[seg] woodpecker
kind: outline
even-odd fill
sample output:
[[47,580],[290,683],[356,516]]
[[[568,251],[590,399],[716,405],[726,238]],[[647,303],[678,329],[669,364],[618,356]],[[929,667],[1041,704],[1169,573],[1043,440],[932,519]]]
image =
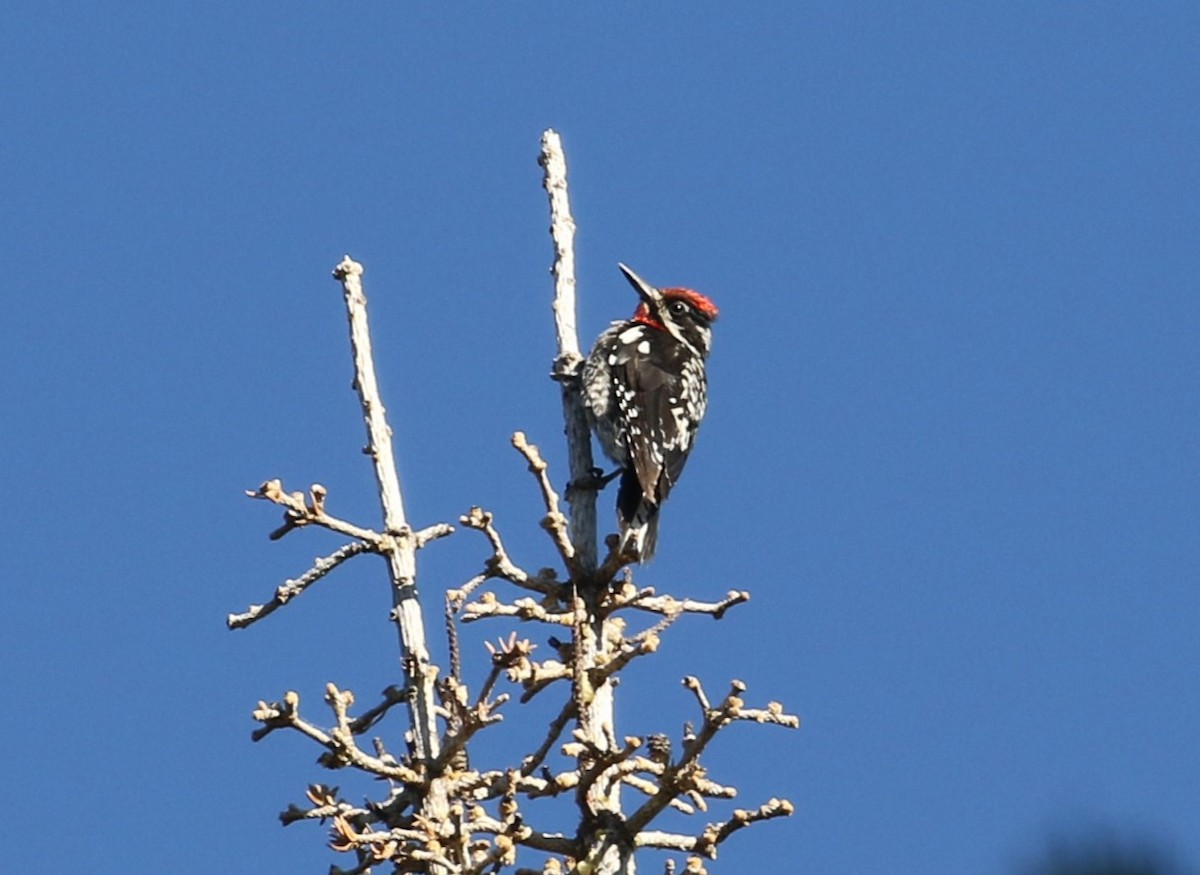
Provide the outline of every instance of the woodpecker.
[[630,320],[613,322],[598,338],[583,368],[583,396],[589,422],[605,454],[622,469],[617,504],[622,550],[635,553],[643,564],[654,556],[657,541],[658,511],[682,473],[707,405],[706,361],[711,348],[713,324],[719,309],[705,296],[687,288],[655,288],[624,264],[617,265],[642,299]]

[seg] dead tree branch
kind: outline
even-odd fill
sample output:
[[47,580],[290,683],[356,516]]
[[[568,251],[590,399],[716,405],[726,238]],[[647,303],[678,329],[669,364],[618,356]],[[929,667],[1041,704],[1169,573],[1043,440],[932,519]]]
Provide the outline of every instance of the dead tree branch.
[[416,752],[421,760],[431,760],[438,755],[439,742],[435,714],[435,676],[426,642],[425,629],[416,587],[416,539],[407,521],[392,446],[392,434],[376,379],[362,278],[363,266],[347,257],[335,269],[334,276],[342,283],[355,365],[355,386],[358,392],[368,436],[367,453],[373,461],[386,531],[395,539],[395,547],[387,552],[393,600],[393,618],[398,628],[403,655],[402,663],[407,686],[414,690],[410,705]]
[[790,815],[794,812],[794,806],[786,800],[772,799],[755,810],[735,810],[728,821],[708,825],[700,835],[693,836],[645,830],[637,835],[636,841],[637,847],[649,847],[697,853],[711,859],[717,857],[717,847],[735,832],[754,823]]
[[[577,335],[575,262],[573,245],[576,226],[571,214],[568,192],[566,160],[559,133],[548,129],[542,136],[539,162],[543,169],[543,185],[548,195],[551,217],[551,233],[555,249],[553,272],[555,279],[554,310],[558,352],[551,375],[561,384],[564,420],[568,444],[570,482],[582,484],[590,481],[593,467],[590,432],[583,406],[579,383],[583,360]],[[568,500],[571,506],[570,541],[578,555],[579,566],[588,574],[596,567],[596,514],[594,489],[568,489]]]
[[730,591],[723,600],[716,602],[706,602],[690,599],[677,599],[669,595],[655,596],[653,589],[646,589],[623,604],[616,604],[618,608],[627,607],[668,616],[684,613],[708,614],[719,621],[730,608],[748,601],[750,597],[749,593],[744,591]]
[[387,545],[385,537],[372,530],[363,528],[328,514],[324,508],[329,491],[319,483],[312,485],[307,495],[298,491],[289,493],[284,490],[280,479],[265,481],[256,491],[247,490],[245,494],[251,498],[267,500],[284,508],[284,524],[269,535],[272,540],[278,540],[295,529],[309,525],[316,525],[369,544],[375,552],[383,552]]
[[327,687],[326,701],[335,713],[336,726],[327,732],[299,716],[299,695],[289,690],[282,703],[260,703],[252,716],[264,725],[252,735],[256,741],[279,728],[293,728],[325,748],[328,754],[323,755],[323,764],[333,769],[350,765],[374,775],[410,784],[420,783],[422,777],[415,770],[367,753],[357,746],[346,710],[353,700],[353,696],[329,683]]
[[700,705],[703,719],[700,731],[684,741],[681,759],[662,772],[659,792],[643,803],[628,819],[628,825],[633,835],[639,833],[669,804],[669,800],[689,791],[700,791],[699,781],[706,779],[699,765],[700,755],[720,730],[737,720],[751,720],[762,723],[773,723],[790,728],[799,728],[799,718],[783,713],[782,705],[770,703],[766,709],[746,709],[740,695],[746,688],[741,681],[733,681],[729,693],[716,708],[712,707],[699,680],[690,676],[684,679],[684,684],[696,697]]
[[373,549],[372,545],[364,541],[357,541],[343,546],[333,553],[316,559],[313,566],[298,578],[287,580],[276,589],[274,596],[269,602],[258,605],[251,605],[247,611],[241,614],[228,614],[227,625],[229,629],[244,628],[267,616],[301,593],[309,586],[319,580],[347,559]]
[[[468,528],[479,531],[488,539],[494,553],[485,563],[483,579],[496,578],[504,579],[518,587],[546,595],[554,594],[559,590],[560,584],[552,569],[542,569],[537,575],[532,575],[513,563],[493,522],[493,514],[478,507],[472,507],[468,513],[460,518],[460,523]],[[461,607],[461,602],[473,587],[469,584],[458,590],[464,594],[458,601]]]
[[524,433],[517,431],[512,438],[512,444],[527,460],[530,472],[537,478],[547,510],[542,526],[549,532],[572,579],[577,580],[586,574],[586,568],[582,565],[569,533],[571,523],[560,508],[558,496],[549,480],[547,463],[543,460],[537,446],[529,443]]

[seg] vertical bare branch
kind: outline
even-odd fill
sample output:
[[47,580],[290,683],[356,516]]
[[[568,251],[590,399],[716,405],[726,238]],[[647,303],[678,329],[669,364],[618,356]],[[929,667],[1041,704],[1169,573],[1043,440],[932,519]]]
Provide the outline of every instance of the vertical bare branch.
[[[555,296],[553,306],[559,354],[554,363],[553,377],[561,383],[566,436],[568,441],[570,482],[575,485],[590,482],[593,466],[590,435],[580,391],[580,370],[583,362],[576,329],[576,284],[573,244],[576,227],[570,211],[566,173],[566,159],[558,133],[549,129],[542,135],[540,162],[544,170],[543,185],[548,194],[551,216],[551,233],[555,247]],[[597,549],[595,491],[587,488],[568,488],[566,497],[570,507],[570,539],[576,549],[582,569],[589,574],[595,570]]]
[[365,298],[361,281],[363,266],[347,257],[334,269],[334,276],[342,283],[349,322],[356,376],[355,383],[361,403],[368,436],[367,451],[374,465],[386,531],[395,541],[387,552],[393,595],[393,618],[397,624],[403,653],[402,665],[407,685],[411,691],[409,703],[416,755],[424,762],[437,757],[439,744],[434,707],[434,679],[416,587],[415,539],[407,521],[392,446],[391,433],[375,375]]
[[[575,628],[575,694],[580,730],[593,750],[610,751],[615,745],[613,684],[607,678],[594,687],[586,678],[609,644],[604,621],[595,610],[600,591],[608,582],[595,579],[597,549],[596,490],[588,485],[594,479],[590,432],[583,405],[580,377],[583,360],[577,338],[573,241],[575,228],[568,200],[565,156],[559,134],[551,129],[542,134],[540,163],[544,170],[543,185],[548,194],[556,256],[553,271],[556,279],[554,309],[559,352],[552,376],[561,384],[571,483],[566,496],[571,509],[570,538],[575,548],[582,579],[576,579],[577,605],[585,608]],[[584,833],[589,835],[589,866],[603,875],[634,872],[632,857],[614,844],[605,823],[610,815],[620,813],[619,782],[594,782],[583,798]]]
[[556,280],[556,294],[553,306],[557,338],[560,355],[580,355],[576,326],[576,287],[573,243],[576,227],[570,211],[566,173],[566,162],[559,134],[550,128],[542,135],[540,163],[544,170],[543,185],[549,197],[551,214],[551,233],[555,247],[555,261],[553,270]]

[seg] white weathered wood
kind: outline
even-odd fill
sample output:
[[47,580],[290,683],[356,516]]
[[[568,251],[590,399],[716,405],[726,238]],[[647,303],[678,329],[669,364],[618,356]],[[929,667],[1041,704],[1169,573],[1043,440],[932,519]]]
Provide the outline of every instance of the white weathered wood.
[[387,553],[392,587],[393,616],[398,628],[402,650],[402,665],[407,686],[414,692],[408,699],[416,753],[419,760],[430,761],[439,754],[434,694],[434,674],[426,641],[425,630],[416,588],[416,541],[407,521],[392,445],[392,435],[378,386],[372,352],[365,296],[362,284],[363,266],[346,256],[333,273],[342,284],[349,323],[355,370],[355,385],[361,402],[368,440],[367,451],[373,461],[386,531],[396,543]]
[[[583,363],[576,326],[576,282],[573,244],[576,227],[570,211],[566,172],[566,161],[560,136],[554,130],[547,130],[542,136],[540,163],[544,170],[543,185],[548,194],[551,217],[550,230],[555,249],[553,272],[555,279],[554,313],[558,350],[552,376],[561,383],[565,431],[568,445],[570,483],[587,483],[592,477],[594,464],[591,449],[591,439],[579,385],[580,371]],[[597,551],[596,500],[594,489],[583,488],[568,491],[566,496],[570,509],[570,539],[577,553],[579,565],[587,574],[595,570]]]
[[561,355],[580,355],[576,324],[576,293],[575,264],[573,243],[576,227],[571,215],[567,184],[565,155],[559,134],[553,130],[546,130],[542,136],[540,162],[544,169],[544,187],[549,197],[551,216],[551,233],[555,247],[554,273],[556,282],[556,292],[553,305],[558,346]]
[[[576,226],[570,212],[565,155],[559,134],[549,129],[542,136],[540,162],[545,171],[543,183],[549,197],[552,236],[555,247],[555,288],[554,309],[558,349],[553,375],[561,385],[571,484],[585,484],[594,479],[590,432],[583,405],[580,377],[582,361],[576,326],[576,287],[573,243]],[[582,579],[576,581],[584,616],[576,626],[575,695],[579,710],[579,729],[594,750],[610,751],[615,737],[613,686],[609,678],[594,687],[587,679],[589,671],[600,663],[609,641],[604,622],[594,615],[598,587],[607,587],[607,581],[593,580],[597,554],[596,491],[587,487],[568,489],[567,500],[570,506],[570,538],[575,549]],[[591,843],[585,864],[598,875],[634,875],[635,865],[632,855],[611,835],[598,834]],[[587,788],[584,816],[620,815],[620,781],[595,781]]]

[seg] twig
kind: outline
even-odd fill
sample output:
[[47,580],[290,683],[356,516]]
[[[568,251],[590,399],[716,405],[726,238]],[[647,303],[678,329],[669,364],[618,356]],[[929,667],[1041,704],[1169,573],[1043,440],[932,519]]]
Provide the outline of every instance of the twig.
[[[569,853],[575,849],[575,841],[560,834],[542,833],[524,825],[514,827],[514,823],[504,823],[498,820],[484,816],[477,815],[463,824],[464,830],[470,833],[488,833],[496,835],[507,835],[518,844],[543,851],[555,853]],[[514,818],[515,823],[520,823],[520,819]]]
[[644,630],[626,639],[629,644],[640,646],[646,639],[661,639],[661,635],[677,621],[682,616],[682,612],[677,613],[668,614],[651,627]]
[[605,537],[605,544],[608,552],[594,576],[595,580],[599,583],[613,580],[618,572],[637,560],[637,552],[631,548],[622,549],[622,539],[614,533]]
[[419,550],[424,547],[429,543],[433,541],[453,534],[455,530],[452,526],[446,523],[437,523],[413,533],[414,546]]
[[745,709],[740,695],[745,691],[745,684],[736,680],[732,681],[730,691],[716,708],[712,707],[699,680],[693,676],[687,676],[682,683],[696,696],[702,710],[703,722],[698,733],[684,740],[681,759],[663,771],[658,792],[639,807],[627,820],[631,833],[636,834],[642,830],[669,804],[669,800],[684,792],[702,787],[705,777],[699,763],[699,756],[720,730],[736,720],[749,720],[772,723],[790,728],[799,728],[799,718],[785,714],[780,703],[770,703],[766,709]]
[[241,614],[229,614],[227,618],[227,627],[232,630],[247,627],[270,614],[304,591],[308,587],[326,575],[340,564],[350,558],[372,549],[372,545],[361,540],[343,546],[327,556],[316,559],[313,566],[299,578],[287,580],[277,588],[271,601],[260,605],[251,605],[247,611]]
[[457,682],[461,682],[462,676],[461,650],[456,620],[457,610],[451,595],[448,591],[444,600],[444,611],[443,615],[448,646],[450,666],[450,677]]
[[[580,779],[576,790],[577,803],[585,817],[594,812],[594,796],[588,791],[611,769],[621,762],[631,757],[642,744],[642,740],[632,736],[626,738],[623,747],[613,750],[593,750],[585,756],[596,757],[593,761],[579,768]],[[608,791],[601,791],[601,795],[608,796]]]
[[381,692],[382,701],[361,714],[350,722],[350,729],[353,734],[359,735],[367,731],[377,723],[392,707],[405,701],[407,697],[405,689],[392,684]]
[[531,598],[522,598],[510,605],[499,602],[491,592],[485,592],[480,600],[465,605],[462,610],[463,622],[473,622],[486,617],[514,617],[524,621],[533,620],[565,626],[572,626],[574,614],[549,611]]
[[279,478],[264,482],[257,490],[246,490],[245,494],[251,498],[267,500],[285,508],[285,524],[271,533],[271,540],[278,540],[294,529],[309,525],[316,525],[367,543],[378,552],[383,552],[387,546],[384,536],[372,530],[363,528],[329,515],[324,508],[327,491],[321,484],[312,484],[307,497],[301,492],[285,492]]
[[564,705],[559,714],[551,723],[546,737],[537,750],[523,760],[520,772],[524,775],[530,775],[541,765],[554,743],[560,736],[567,723],[579,713],[576,704],[573,700],[568,700]]
[[523,676],[512,678],[522,683],[523,692],[519,700],[522,703],[526,703],[539,693],[557,681],[569,679],[572,675],[570,669],[562,663],[552,660],[546,660],[540,663],[530,662],[527,670]]
[[348,851],[369,848],[376,861],[380,862],[400,857],[432,863],[450,872],[462,871],[438,851],[442,850],[436,835],[429,829],[392,828],[386,831],[358,832],[348,818],[338,817],[334,819],[335,838],[330,845],[336,851]]
[[303,809],[291,803],[286,810],[279,815],[282,825],[286,826],[303,819],[315,819],[324,820],[333,816],[352,817],[366,817],[372,813],[367,809],[355,807],[338,798],[338,789],[321,784],[313,784],[308,787],[306,794],[315,807],[308,809]]
[[456,612],[460,610],[468,597],[477,589],[489,580],[493,579],[493,575],[489,571],[485,571],[473,577],[459,588],[447,590],[446,597],[448,609]]
[[[633,774],[623,774],[620,778],[622,783],[635,789],[647,796],[652,796],[659,791],[659,786],[653,782]],[[679,799],[670,799],[669,806],[685,814],[691,815],[695,813],[695,808]]]
[[481,532],[487,539],[493,551],[493,555],[487,560],[484,573],[485,578],[498,577],[510,582],[519,587],[546,595],[556,593],[559,583],[543,574],[531,575],[513,563],[493,522],[493,514],[478,507],[472,507],[468,513],[460,517],[460,523],[466,527]]
[[572,579],[577,579],[582,572],[579,557],[568,533],[569,521],[562,512],[559,503],[559,498],[551,483],[547,472],[548,466],[541,456],[537,446],[528,442],[525,433],[518,431],[512,436],[511,443],[527,460],[529,469],[538,481],[548,513],[541,524],[549,532]]
[[340,690],[332,683],[327,683],[325,700],[334,712],[337,725],[330,731],[329,736],[333,744],[330,750],[333,765],[351,764],[362,770],[408,784],[418,783],[420,776],[410,768],[395,764],[392,757],[372,756],[359,748],[354,738],[353,720],[349,717],[348,708],[354,701],[353,693]]
[[716,602],[707,602],[690,599],[677,599],[669,595],[655,596],[652,591],[646,596],[644,591],[623,604],[616,606],[620,608],[627,607],[669,616],[678,613],[689,613],[708,614],[720,620],[728,609],[749,601],[750,595],[747,591],[730,591],[723,600]]
[[[477,699],[477,704],[486,701],[492,690],[500,675],[505,669],[503,661],[495,659],[495,652],[493,652],[493,663],[481,687]],[[490,642],[485,642],[485,646],[491,647]]]
[[492,702],[479,702],[471,709],[463,709],[461,722],[452,733],[448,733],[445,746],[431,767],[431,772],[436,775],[442,774],[447,767],[453,763],[457,754],[465,750],[470,739],[479,731],[487,726],[504,720],[502,715],[493,713],[495,709],[502,705],[509,699],[505,693]]
[[[691,769],[686,775],[686,779],[682,781],[671,773],[672,766],[666,761],[658,761],[642,756],[635,756],[620,764],[617,769],[622,778],[640,772],[655,776],[659,781],[656,789],[662,785],[664,776],[680,784],[681,792],[689,796],[699,809],[707,810],[706,798],[731,799],[737,796],[736,788],[716,783],[708,779],[703,769]],[[666,736],[658,736],[664,740]]]
[[796,808],[786,799],[771,799],[753,811],[738,808],[730,819],[718,826],[706,828],[700,846],[696,846],[696,851],[711,857],[716,847],[740,829],[765,820],[771,820],[775,817],[790,817]]
[[418,783],[421,777],[412,769],[387,762],[380,758],[371,756],[357,747],[345,713],[348,694],[340,692],[330,683],[326,698],[338,717],[339,725],[328,733],[301,717],[299,713],[299,695],[292,691],[287,692],[282,703],[260,703],[252,716],[264,725],[251,735],[256,742],[278,728],[293,728],[327,749],[329,760],[325,763],[330,766],[353,765],[366,772],[408,784]]
[[656,636],[649,636],[637,642],[625,646],[606,663],[591,670],[590,675],[592,683],[596,685],[613,677],[637,657],[651,654],[657,651],[660,643]]
[[772,799],[755,810],[735,810],[730,820],[717,824],[710,824],[700,836],[691,836],[655,831],[642,831],[636,836],[635,843],[640,847],[650,847],[698,853],[711,859],[716,857],[716,847],[735,832],[754,823],[779,817],[790,816],[794,811],[794,807],[788,800]]
[[521,684],[525,691],[520,700],[523,704],[553,682],[569,677],[569,672],[563,664],[554,660],[536,662],[529,658],[536,645],[527,639],[519,639],[515,630],[506,640],[501,639],[497,647],[486,641],[485,646],[491,655],[493,667],[486,680],[481,695],[489,691],[501,669],[505,672],[510,681]]
[[[698,678],[689,675],[683,682],[684,686],[693,691],[704,712],[705,727],[714,726],[718,729],[735,720],[748,720],[760,723],[770,723],[794,729],[799,728],[800,722],[798,717],[784,713],[782,704],[773,701],[764,709],[746,709],[740,697],[746,688],[744,683],[736,679],[731,682],[730,692],[716,709],[711,708]],[[702,729],[701,738],[705,734]]]

